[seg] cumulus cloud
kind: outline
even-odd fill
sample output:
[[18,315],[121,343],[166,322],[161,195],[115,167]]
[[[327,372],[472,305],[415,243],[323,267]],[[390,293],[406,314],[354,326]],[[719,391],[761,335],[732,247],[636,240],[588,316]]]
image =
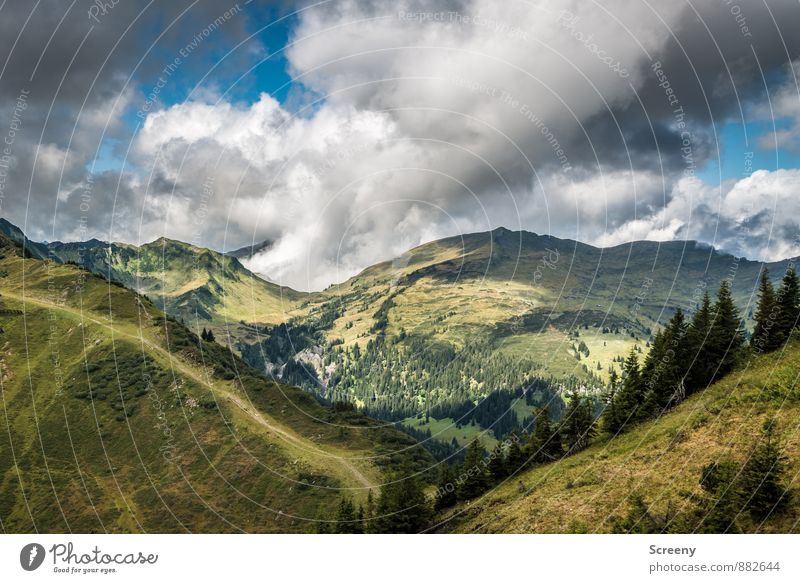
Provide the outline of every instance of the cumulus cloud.
[[687,239],[708,242],[736,255],[768,261],[773,261],[800,255],[800,226],[797,219],[800,213],[800,169],[786,170],[780,169],[776,171],[759,170],[740,180],[728,182],[714,188],[698,180],[681,179],[670,193],[669,201],[662,209],[647,216],[629,221],[595,239],[596,243],[606,246],[644,239],[661,241]]
[[[794,119],[798,102],[787,80],[787,65],[800,54],[800,38],[786,27],[800,14],[800,6],[788,0],[746,7],[745,22],[722,2],[645,3],[626,0],[531,2],[344,0],[306,6],[294,17],[285,62],[294,79],[290,97],[282,103],[265,93],[244,103],[216,86],[193,93],[187,101],[149,110],[130,146],[124,172],[98,172],[93,188],[113,188],[112,209],[96,204],[96,221],[114,238],[137,241],[164,235],[226,250],[268,238],[276,243],[249,261],[251,268],[299,289],[319,289],[424,241],[504,225],[606,244],[637,238],[695,238],[764,256],[790,252],[791,223],[767,227],[768,205],[790,197],[798,185],[790,174],[756,172],[745,180],[712,188],[692,176],[719,153],[718,127],[762,106],[769,89],[778,115]],[[62,179],[55,192],[67,203],[76,203],[87,185],[78,161],[69,182]],[[113,74],[108,81],[109,92],[126,97],[122,109],[137,109],[146,83],[136,82],[133,93]],[[56,179],[45,171],[70,158],[62,139],[42,159],[43,190]],[[91,139],[80,145],[75,161],[90,160]],[[763,137],[790,147],[793,133]],[[257,12],[246,13],[250,28],[264,25]],[[744,190],[757,199],[749,208],[737,201]],[[214,69],[237,69],[237,53]],[[73,233],[56,223],[55,233]],[[116,115],[96,115],[98,123]]]

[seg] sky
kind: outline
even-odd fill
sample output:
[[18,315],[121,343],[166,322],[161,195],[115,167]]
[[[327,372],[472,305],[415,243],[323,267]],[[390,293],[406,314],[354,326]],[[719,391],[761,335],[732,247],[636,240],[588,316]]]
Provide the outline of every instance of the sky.
[[636,240],[699,240],[735,254],[765,261],[800,255],[800,34],[800,4],[795,0],[735,1],[724,0],[442,1],[339,0],[314,2],[248,1],[94,1],[0,0],[0,213],[39,241],[97,239],[141,243],[165,236],[224,251],[267,239],[275,243],[246,262],[253,270],[299,290],[321,289],[426,241],[503,226],[609,246]]

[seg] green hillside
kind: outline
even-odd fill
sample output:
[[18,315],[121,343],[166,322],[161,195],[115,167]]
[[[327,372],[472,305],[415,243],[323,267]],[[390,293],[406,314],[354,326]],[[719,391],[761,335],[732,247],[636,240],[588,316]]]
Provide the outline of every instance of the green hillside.
[[149,297],[168,313],[200,327],[231,330],[234,335],[245,334],[239,323],[243,321],[256,324],[272,324],[284,321],[304,294],[266,281],[247,270],[236,257],[165,238],[139,246],[94,240],[72,243],[51,243],[48,247],[51,253],[61,261],[78,264],[94,273],[118,282]]
[[[694,395],[659,419],[640,424],[620,436],[600,435],[588,449],[576,454],[513,476],[482,497],[439,515],[438,521],[440,530],[460,532],[546,533],[630,531],[657,525],[659,530],[690,532],[701,529],[704,513],[697,508],[706,495],[700,485],[703,468],[714,462],[732,460],[738,467],[749,459],[755,446],[763,442],[762,429],[766,421],[776,421],[775,441],[785,458],[785,483],[791,496],[788,507],[762,520],[755,520],[744,511],[737,515],[736,527],[745,532],[798,532],[800,521],[800,495],[797,488],[797,477],[800,473],[800,388],[798,381],[800,370],[800,341],[794,340],[784,350],[758,357],[705,390]],[[645,513],[634,504],[638,497],[643,500]]]
[[[654,335],[680,307],[691,313],[706,290],[713,291],[721,280],[732,277],[734,299],[749,323],[754,304],[754,292],[762,264],[720,252],[694,242],[637,242],[603,250],[573,241],[502,229],[450,238],[417,247],[395,260],[375,265],[342,284],[307,298],[305,312],[295,315],[288,326],[262,330],[263,340],[255,346],[239,346],[245,359],[258,368],[280,370],[292,380],[332,398],[349,399],[377,417],[404,421],[417,433],[450,443],[454,438],[462,444],[472,432],[462,430],[470,424],[492,429],[488,438],[500,438],[511,429],[524,427],[533,405],[580,386],[599,389],[607,383],[611,369],[620,370],[621,360],[635,347],[645,354]],[[487,397],[502,392],[505,402],[492,404],[493,410],[506,411],[531,378],[546,382],[548,395],[530,396],[501,420],[486,414],[488,423],[467,412],[475,406],[483,407]],[[767,265],[775,281],[782,277],[788,262]]]
[[343,492],[361,501],[388,470],[405,461],[426,468],[431,461],[409,436],[378,424],[353,410],[325,408],[303,390],[277,384],[257,374],[224,346],[201,340],[142,296],[91,275],[77,267],[23,257],[18,245],[0,236],[0,386],[5,429],[0,433],[0,528],[5,532],[145,532],[302,532],[313,530],[315,517],[329,515]]

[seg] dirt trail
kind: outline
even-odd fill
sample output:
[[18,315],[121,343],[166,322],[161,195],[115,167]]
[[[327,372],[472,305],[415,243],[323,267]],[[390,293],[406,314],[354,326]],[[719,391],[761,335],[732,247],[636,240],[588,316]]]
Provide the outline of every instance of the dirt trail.
[[371,489],[376,487],[352,462],[341,456],[323,450],[314,444],[288,430],[276,425],[270,421],[260,412],[238,395],[211,382],[205,377],[185,364],[175,355],[159,344],[139,334],[133,334],[123,331],[119,327],[90,316],[89,312],[30,296],[23,296],[13,293],[3,292],[4,297],[14,299],[24,304],[28,303],[49,309],[68,313],[82,320],[107,328],[114,334],[127,337],[143,344],[167,358],[171,365],[182,374],[207,387],[216,393],[220,394],[236,406],[257,423],[307,452],[328,458],[343,467],[354,479],[358,483],[365,487]]

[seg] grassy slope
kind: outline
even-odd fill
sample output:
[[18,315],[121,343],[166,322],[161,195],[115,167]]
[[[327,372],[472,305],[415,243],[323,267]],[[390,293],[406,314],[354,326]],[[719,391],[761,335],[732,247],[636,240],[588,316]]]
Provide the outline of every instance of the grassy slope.
[[211,250],[164,238],[141,246],[93,241],[82,243],[55,243],[50,245],[51,250],[62,260],[78,263],[95,273],[107,276],[158,301],[170,314],[183,316],[187,323],[197,318],[200,326],[221,328],[227,324],[234,326],[241,320],[251,323],[272,324],[284,321],[287,315],[306,294],[266,281],[250,272],[236,259]]
[[73,267],[20,258],[6,243],[0,249],[0,301],[0,385],[2,400],[0,443],[0,527],[7,532],[44,531],[306,531],[319,512],[330,513],[344,488],[357,498],[365,496],[369,485],[379,483],[385,466],[407,453],[423,456],[410,438],[353,413],[334,414],[302,391],[259,378],[223,347],[207,342],[199,349],[184,327],[165,318],[151,303],[120,287],[110,285]]
[[585,451],[552,464],[533,469],[514,477],[474,502],[446,514],[444,528],[462,532],[548,533],[569,532],[606,532],[612,529],[614,519],[626,515],[632,492],[642,493],[655,512],[662,514],[670,503],[673,508],[688,510],[700,490],[698,483],[702,466],[727,456],[744,462],[766,419],[777,418],[788,463],[787,480],[795,494],[789,512],[759,525],[742,516],[742,526],[749,532],[797,532],[800,528],[800,494],[797,489],[800,471],[800,342],[796,341],[782,353],[756,357],[750,364],[688,400],[658,420],[643,424],[618,437],[603,436]]
[[[342,338],[346,344],[367,342],[377,309],[391,293],[395,306],[389,311],[387,335],[397,334],[402,327],[408,333],[448,341],[460,347],[468,338],[492,336],[499,350],[519,356],[524,354],[544,364],[551,373],[580,375],[583,363],[596,374],[599,361],[604,375],[612,358],[626,354],[635,343],[642,345],[647,339],[646,328],[653,329],[670,318],[676,306],[691,309],[706,287],[713,295],[720,280],[735,272],[734,296],[746,316],[753,309],[753,291],[762,264],[724,254],[693,242],[640,242],[604,249],[552,237],[500,229],[487,233],[478,233],[442,240],[415,248],[395,260],[372,266],[349,281],[308,298],[312,313],[315,305],[336,298],[347,310],[328,333],[329,338]],[[591,349],[590,357],[578,361],[565,331],[579,325],[581,337]],[[773,278],[781,278],[786,262],[769,265]],[[621,334],[600,334],[603,326],[621,328]]]

